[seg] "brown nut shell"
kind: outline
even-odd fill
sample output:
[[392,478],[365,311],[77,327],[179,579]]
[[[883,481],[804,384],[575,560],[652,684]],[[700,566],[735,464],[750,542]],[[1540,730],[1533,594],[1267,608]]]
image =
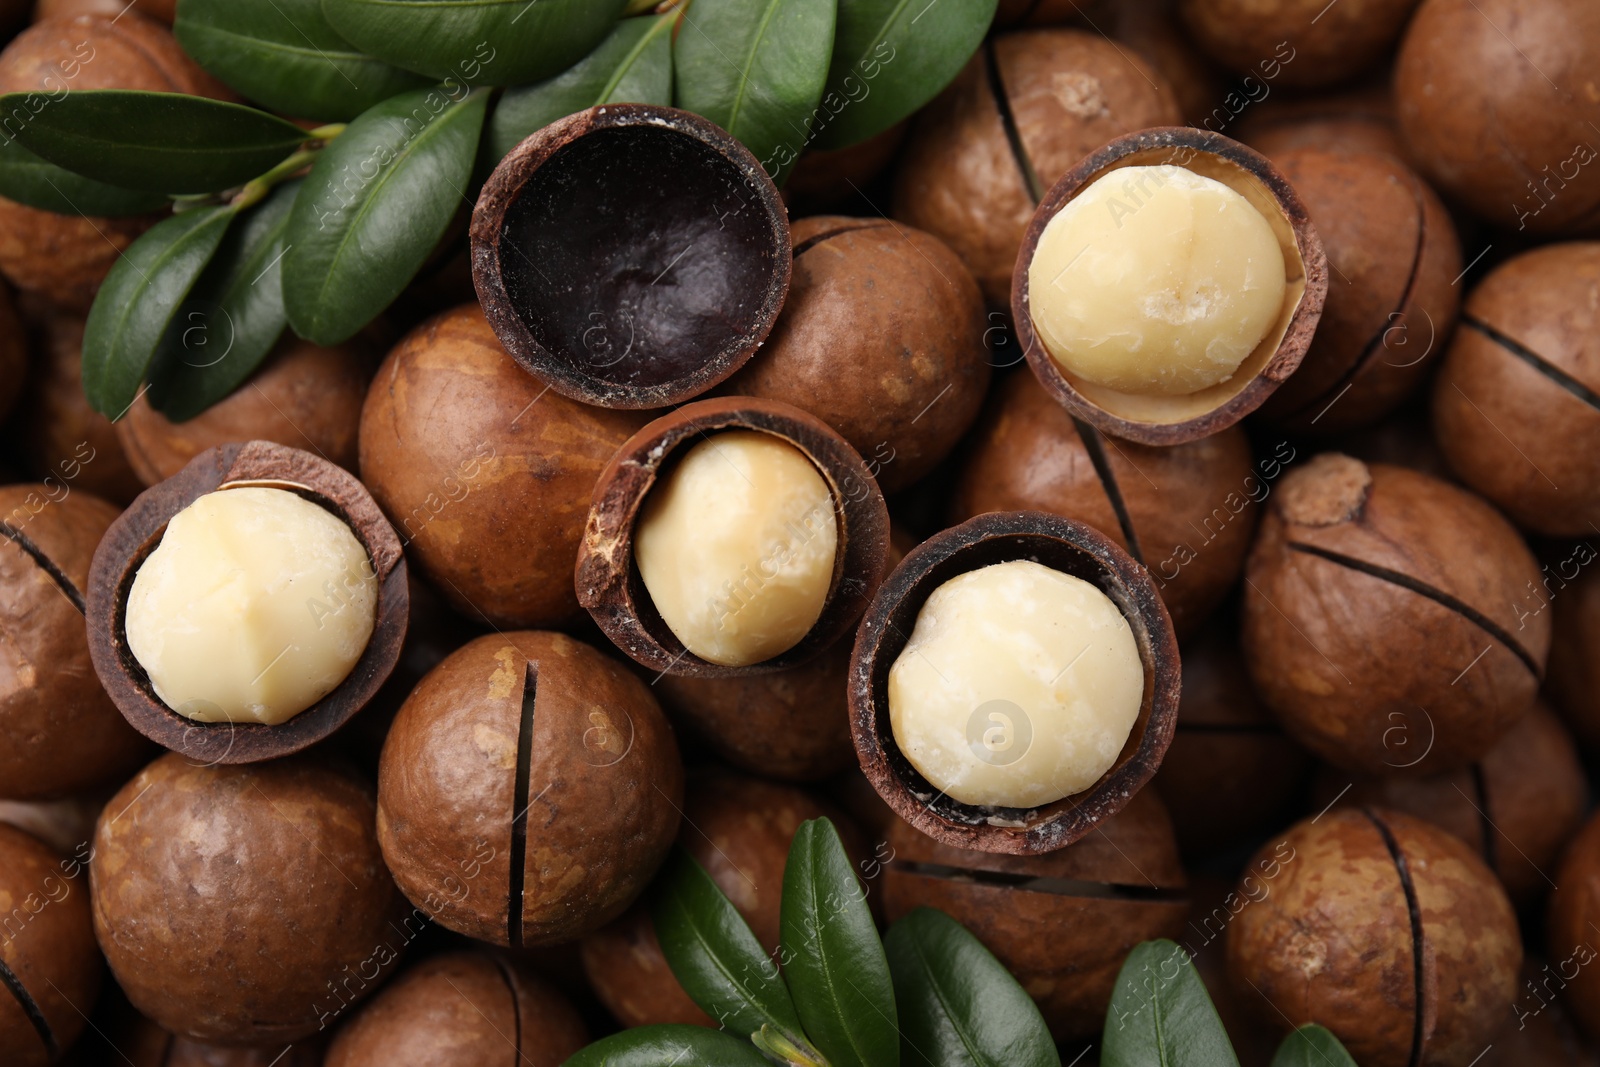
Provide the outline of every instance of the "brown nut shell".
[[605,407],[656,409],[688,400],[726,379],[753,355],[772,329],[788,289],[792,261],[786,209],[761,163],[734,137],[711,122],[683,110],[642,104],[607,104],[555,121],[523,141],[498,164],[479,196],[471,222],[473,277],[484,311],[506,350],[529,372],[566,397]]
[[151,757],[152,749],[121,717],[94,670],[85,629],[85,592],[91,585],[91,561],[97,546],[117,518],[117,509],[95,497],[59,484],[0,487],[0,797],[27,799],[58,795],[96,786],[117,784]]
[[1347,0],[1329,5],[1326,0],[1180,0],[1179,10],[1200,47],[1233,72],[1259,79],[1273,72],[1266,80],[1285,87],[1307,88],[1331,85],[1357,75],[1380,59],[1396,41],[1419,0]]
[[359,1011],[338,1033],[329,1048],[323,1067],[478,1067],[499,1063],[514,1054],[517,1067],[558,1067],[587,1043],[587,1031],[580,1017],[560,991],[526,967],[483,951],[459,951],[432,958],[406,970]]
[[888,831],[889,856],[882,874],[885,909],[891,922],[918,907],[937,907],[962,923],[1006,966],[1038,1004],[1057,1040],[1100,1034],[1117,975],[1129,951],[1142,940],[1181,936],[1190,905],[1184,893],[1185,878],[1163,804],[1153,792],[1143,791],[1131,797],[1123,811],[1102,821],[1097,833],[1049,855],[1013,856],[967,850],[936,842],[896,819]]
[[1554,877],[1556,887],[1551,894],[1546,922],[1548,955],[1567,983],[1564,989],[1565,1003],[1590,1036],[1600,1034],[1600,970],[1594,966],[1600,953],[1600,936],[1595,935],[1594,926],[1600,923],[1600,813],[1591,817],[1570,844]]
[[1274,472],[1281,468],[1282,453],[1253,465],[1249,443],[1242,428],[1231,427],[1203,439],[1169,447],[1139,445],[1110,438],[1071,416],[1044,388],[1033,374],[1017,373],[1001,383],[967,445],[948,511],[955,523],[988,511],[1041,510],[1090,525],[1111,539],[1149,569],[1181,639],[1200,627],[1241,575],[1260,512],[1255,502],[1265,498]]
[[1240,895],[1251,898],[1226,929],[1228,971],[1238,995],[1261,1020],[1280,1031],[1313,1020],[1331,1029],[1362,1067],[1406,1067],[1420,1063],[1465,1067],[1489,1045],[1507,1020],[1506,1007],[1516,996],[1523,949],[1514,913],[1500,884],[1466,844],[1427,822],[1384,809],[1335,810],[1298,824],[1257,855],[1278,866],[1265,894],[1242,885]]
[[5,916],[0,941],[0,1050],[5,1050],[7,1067],[47,1067],[72,1045],[88,1024],[83,1012],[96,1000],[105,969],[91,924],[86,868],[81,856],[64,859],[32,835],[0,823],[0,915]]
[[1600,569],[1590,568],[1579,573],[1577,569],[1595,563],[1597,552],[1592,542],[1584,542],[1554,567],[1558,582],[1551,602],[1553,607],[1553,633],[1547,678],[1549,695],[1587,752],[1600,751]]
[[243,766],[202,766],[171,752],[142,770],[106,806],[96,830],[91,883],[96,934],[120,985],[138,1010],[172,1032],[224,1044],[292,1043],[325,1028],[374,988],[419,931],[383,862],[374,833],[375,804],[372,787],[340,764],[308,755]]
[[[1109,435],[1147,445],[1173,445],[1204,438],[1234,424],[1261,405],[1300,365],[1315,332],[1328,288],[1327,258],[1305,207],[1285,177],[1262,155],[1222,135],[1185,127],[1147,129],[1115,139],[1078,162],[1045,194],[1026,229],[1012,279],[1011,310],[1019,342],[1039,382],[1073,415]],[[1282,248],[1287,277],[1284,305],[1276,325],[1228,380],[1184,396],[1139,396],[1076,379],[1047,352],[1032,323],[1029,296],[1030,266],[1043,229],[1062,208],[1097,179],[1121,167],[1174,164],[1219,181],[1244,197],[1267,221]]]
[[1245,575],[1243,646],[1256,689],[1295,739],[1328,762],[1352,773],[1427,775],[1455,769],[1479,759],[1532,707],[1550,645],[1550,617],[1519,607],[1540,578],[1539,566],[1512,526],[1482,499],[1419,472],[1325,452],[1290,470],[1270,500]]
[[1600,305],[1600,242],[1572,242],[1545,246],[1510,259],[1485,277],[1468,296],[1461,327],[1453,336],[1434,385],[1432,411],[1435,436],[1452,470],[1469,486],[1499,506],[1523,529],[1556,537],[1588,537],[1600,530]]
[[[852,733],[862,769],[887,805],[911,826],[944,845],[976,851],[1019,855],[1052,852],[1078,841],[1124,807],[1155,772],[1174,734],[1179,692],[1179,659],[1170,618],[1147,571],[1105,536],[1086,525],[1040,512],[997,512],[984,514],[934,536],[910,553],[882,584],[859,628],[852,657],[849,692]],[[1093,785],[1081,792],[1030,810],[962,804],[932,787],[900,752],[890,724],[887,676],[907,643],[922,605],[943,582],[985,566],[1025,558],[1094,584],[1120,608],[1133,633],[1144,671],[1144,695],[1139,715],[1114,765]]]
[[[179,474],[142,493],[106,532],[91,566],[87,602],[90,650],[96,671],[120,711],[133,727],[157,743],[206,765],[246,763],[294,754],[332,734],[375,695],[397,663],[409,621],[407,571],[400,540],[362,484],[345,470],[317,456],[271,442],[253,441],[216,447],[199,454]],[[158,545],[170,519],[205,494],[243,485],[286,489],[333,513],[346,523],[366,551],[379,583],[374,628],[363,654],[342,683],[312,706],[279,725],[232,722],[204,723],[181,716],[162,701],[126,643],[125,616],[128,595],[139,568]]]
[[559,633],[515,632],[480,637],[454,652],[423,678],[396,717],[384,747],[379,774],[378,838],[399,887],[421,909],[446,928],[497,944],[524,947],[574,940],[616,917],[639,895],[664,857],[678,826],[684,776],[672,732],[647,687],[616,660]]
[[[889,518],[883,496],[867,465],[841,436],[815,416],[787,404],[762,398],[734,396],[705,399],[682,407],[649,423],[624,444],[599,476],[575,569],[578,600],[620,650],[651,670],[706,677],[735,677],[789,668],[813,659],[853,629],[885,574],[889,548]],[[678,450],[728,428],[768,433],[796,447],[811,461],[828,485],[834,501],[839,540],[831,586],[817,622],[801,641],[776,657],[741,668],[711,663],[689,652],[659,617],[640,578],[634,555],[634,527],[644,501]]]

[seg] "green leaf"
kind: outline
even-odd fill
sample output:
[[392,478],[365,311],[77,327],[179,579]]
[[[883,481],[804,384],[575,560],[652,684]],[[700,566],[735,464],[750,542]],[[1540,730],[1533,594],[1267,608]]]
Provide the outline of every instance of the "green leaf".
[[1118,975],[1102,1036],[1101,1067],[1147,1067],[1153,1063],[1176,1067],[1238,1067],[1238,1062],[1213,1004],[1186,950],[1169,939],[1144,942],[1131,952]]
[[1289,1034],[1278,1049],[1273,1059],[1271,1067],[1356,1067],[1355,1061],[1334,1034],[1318,1024],[1305,1024]]
[[621,1032],[593,1043],[566,1061],[563,1067],[711,1067],[773,1067],[749,1042],[722,1032],[695,1025],[671,1024],[645,1026]]
[[283,290],[289,320],[301,337],[328,346],[348,339],[387,307],[425,263],[463,202],[470,203],[467,186],[484,120],[488,91],[459,89],[453,98],[445,89],[416,90],[394,97],[361,115],[319,155],[295,203],[288,226],[283,272]]
[[439,79],[456,79],[472,85],[517,85],[543,80],[572,65],[599,44],[622,13],[628,0],[322,0],[324,15],[340,35],[360,49],[394,65]]
[[489,122],[489,149],[495,163],[530,134],[565,116],[603,103],[624,102],[670,105],[672,101],[671,33],[676,13],[659,16],[621,20],[602,44],[576,65],[554,78],[536,85],[508,90],[501,98]]
[[1061,1062],[1046,1024],[1036,1004],[1018,982],[967,929],[943,912],[921,907],[895,923],[884,942],[899,1012],[902,1060],[909,1067],[1060,1067]]
[[288,321],[280,286],[283,239],[300,182],[278,185],[263,202],[246,212],[231,229],[168,328],[157,351],[150,379],[149,400],[175,423],[193,418],[237,389],[271,352]]
[[697,113],[730,131],[756,156],[775,181],[784,178],[806,143],[807,123],[822,97],[834,41],[836,0],[696,0],[686,13],[674,47],[676,97],[678,106]]
[[[290,123],[248,106],[181,94],[123,90],[84,90],[69,92],[8,131],[27,148],[48,161],[92,179],[132,189],[171,194],[211,193],[241,184],[269,170],[309,138],[307,133]],[[27,94],[0,95],[0,112],[11,113],[26,107]]]
[[136,398],[169,323],[217,249],[237,210],[230,206],[196,209],[162,221],[135,241],[116,262],[101,287],[86,322],[83,345],[82,381],[91,406],[113,420],[121,417]]
[[839,0],[838,25],[826,89],[814,123],[810,125],[814,149],[837,149],[864,140],[906,118],[939,93],[963,68],[985,36],[996,12],[997,0]]
[[426,84],[422,77],[386,64],[351,47],[323,17],[321,0],[181,0],[173,30],[181,46],[202,67],[245,96],[275,110],[303,118],[323,120],[347,120],[394,94]]
[[0,196],[42,210],[71,215],[102,216],[118,216],[150,213],[168,204],[168,199],[161,194],[130,190],[86,178],[45,161],[12,139],[0,143]]
[[784,981],[741,915],[691,855],[679,847],[674,849],[660,875],[652,915],[658,940],[674,975],[696,1004],[731,1033],[749,1035],[769,1024],[798,1039],[804,1032]]
[[866,902],[866,892],[856,876],[835,828],[826,818],[804,822],[794,836],[786,864],[781,909],[781,960],[784,973],[806,1034],[834,1067],[897,1067],[900,1052],[894,991],[884,950]]

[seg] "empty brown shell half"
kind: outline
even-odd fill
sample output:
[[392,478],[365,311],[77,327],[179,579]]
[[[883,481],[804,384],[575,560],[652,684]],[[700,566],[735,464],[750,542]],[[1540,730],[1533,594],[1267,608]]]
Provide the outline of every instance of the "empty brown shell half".
[[[364,486],[351,473],[313,454],[270,442],[254,441],[215,447],[199,454],[177,474],[145,491],[113,523],[98,546],[91,565],[86,610],[91,657],[98,677],[122,714],[135,729],[165,747],[204,765],[249,763],[293,754],[331,735],[373,697],[394,668],[403,646],[409,611],[407,571],[400,540]],[[347,523],[368,554],[379,582],[375,627],[364,652],[344,681],[316,704],[281,724],[194,721],[173,711],[160,698],[126,642],[126,601],[140,566],[160,542],[170,519],[206,493],[240,487],[264,487],[288,490],[328,510]]]
[[[625,443],[598,478],[576,568],[576,591],[580,603],[620,651],[652,670],[678,675],[727,678],[790,668],[808,661],[842,638],[857,622],[888,570],[889,522],[885,499],[863,460],[842,437],[815,416],[783,402],[732,395],[694,402],[650,422]],[[678,451],[719,430],[752,430],[775,435],[799,449],[812,461],[831,489],[838,528],[838,546],[830,588],[818,621],[801,641],[777,657],[742,668],[714,664],[689,652],[661,619],[644,587],[634,557],[634,525],[645,499],[661,475],[671,467]]]
[[[1020,855],[1054,851],[1076,842],[1117,811],[1156,773],[1176,726],[1181,666],[1170,618],[1147,571],[1118,546],[1089,526],[1042,512],[990,512],[942,532],[911,552],[883,583],[859,627],[850,668],[849,701],[852,734],[863,771],[888,806],[909,824],[943,844],[979,851]],[[1132,630],[1144,669],[1144,695],[1138,717],[1114,765],[1089,789],[1037,808],[980,807],[956,801],[931,785],[900,751],[892,732],[888,696],[889,671],[907,644],[922,606],[937,588],[961,574],[1013,560],[1030,560],[1094,584],[1118,605]]]
[[[1175,445],[1203,438],[1234,424],[1255,409],[1301,364],[1320,317],[1328,284],[1326,255],[1306,210],[1287,180],[1267,159],[1246,146],[1219,134],[1188,127],[1164,127],[1144,130],[1115,139],[1083,159],[1050,189],[1038,206],[1027,229],[1012,279],[1012,311],[1018,336],[1032,370],[1047,390],[1072,414],[1109,435],[1149,445]],[[1140,396],[1088,382],[1071,374],[1047,352],[1032,323],[1029,298],[1029,266],[1045,226],[1069,202],[1107,172],[1126,167],[1174,164],[1225,184],[1245,198],[1268,222],[1283,251],[1288,283],[1282,310],[1274,327],[1228,380],[1190,394],[1178,396]]]
[[526,138],[497,165],[477,201],[470,229],[473,279],[486,316],[506,351],[531,373],[567,397],[604,407],[645,409],[670,406],[698,395],[725,379],[751,358],[771,330],[787,294],[792,264],[787,213],[776,188],[754,156],[727,131],[689,112],[651,105],[621,104],[595,107],[557,121]]

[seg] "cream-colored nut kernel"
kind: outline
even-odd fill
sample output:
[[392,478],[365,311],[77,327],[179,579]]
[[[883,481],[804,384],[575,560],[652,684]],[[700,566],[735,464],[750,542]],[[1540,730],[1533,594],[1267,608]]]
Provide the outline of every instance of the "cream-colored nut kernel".
[[1060,210],[1044,227],[1029,265],[1030,315],[1046,351],[1068,372],[1088,382],[1139,395],[1186,395],[1228,380],[1279,320],[1287,277],[1282,249],[1266,219],[1242,195],[1220,182],[1174,165],[1118,168],[1102,176]]
[[1116,604],[1093,584],[1029,560],[990,565],[958,576],[937,587],[920,610],[908,641],[889,672],[888,697],[892,732],[902,753],[934,787],[964,804],[1027,809],[1086,790],[1114,764],[1138,716],[1143,697],[1144,671],[1132,630]]
[[172,518],[159,544],[137,571],[127,602],[125,627],[128,645],[162,700],[175,711],[197,721],[283,723],[316,703],[344,680],[362,655],[376,625],[377,579],[363,546],[341,518],[291,492],[277,488],[239,487],[205,494]]
[[646,498],[635,528],[635,559],[645,588],[666,625],[691,653],[710,663],[743,667],[775,657],[798,643],[817,623],[831,587],[838,535],[834,503],[827,484],[808,456],[781,438],[759,431],[723,431],[693,446]]

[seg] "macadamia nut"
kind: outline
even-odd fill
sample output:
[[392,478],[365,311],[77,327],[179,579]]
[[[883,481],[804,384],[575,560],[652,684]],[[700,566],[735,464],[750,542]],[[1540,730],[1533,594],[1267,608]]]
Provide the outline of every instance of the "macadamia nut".
[[693,446],[645,499],[635,531],[635,559],[646,590],[665,624],[690,652],[711,663],[740,667],[770,659],[797,644],[817,623],[831,587],[838,537],[834,502],[827,483],[804,452],[774,435],[753,431],[723,431]]
[[1120,168],[1101,176],[1061,209],[1044,228],[1029,266],[1030,316],[1048,353],[1068,372],[1091,383],[1138,395],[1187,395],[1228,380],[1279,320],[1287,284],[1283,252],[1267,220],[1242,195],[1220,182],[1174,165]]
[[205,494],[171,519],[160,543],[139,568],[128,597],[125,624],[128,645],[162,700],[181,715],[203,722],[238,721],[277,725],[304,711],[339,685],[361,657],[376,625],[377,580],[369,558],[351,529],[337,516],[291,492],[277,488],[239,487]]
[[1115,762],[1140,712],[1145,674],[1132,629],[1116,604],[1093,584],[1033,562],[1020,560],[986,566],[949,580],[937,588],[920,609],[910,639],[889,672],[888,695],[892,732],[901,751],[931,784],[959,802],[980,806],[1035,807],[1083,791],[1100,778]]

